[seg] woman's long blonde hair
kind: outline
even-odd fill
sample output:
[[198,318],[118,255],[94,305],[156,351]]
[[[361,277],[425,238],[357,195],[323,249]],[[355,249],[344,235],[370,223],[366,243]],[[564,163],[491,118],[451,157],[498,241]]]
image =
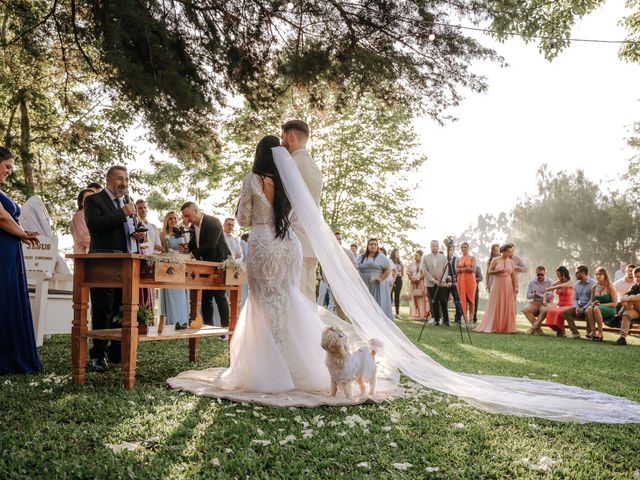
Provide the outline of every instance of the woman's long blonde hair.
[[163,224],[162,233],[161,237],[164,238],[166,234],[170,234],[173,233],[168,231],[168,218],[172,215],[176,215],[176,220],[177,218],[177,214],[173,211],[169,211],[169,212],[165,214]]

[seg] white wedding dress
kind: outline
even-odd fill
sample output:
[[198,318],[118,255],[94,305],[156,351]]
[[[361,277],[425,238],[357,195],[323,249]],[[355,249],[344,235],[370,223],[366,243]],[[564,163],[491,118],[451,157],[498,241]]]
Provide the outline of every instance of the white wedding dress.
[[294,219],[305,231],[336,299],[352,323],[346,324],[322,309],[317,311],[314,305],[304,298],[299,289],[301,258],[300,243],[292,232],[285,240],[275,240],[271,206],[265,197],[256,176],[249,174],[244,180],[238,216],[240,224],[251,227],[248,267],[250,292],[231,343],[231,368],[186,372],[168,380],[169,386],[199,394],[278,405],[304,405],[335,404],[341,401],[328,395],[329,377],[323,362],[324,353],[320,348],[320,333],[324,324],[337,323],[346,330],[350,340],[356,344],[372,338],[380,340],[384,346],[383,357],[379,361],[377,399],[401,397],[404,391],[398,388],[397,369],[420,385],[449,394],[489,412],[575,422],[640,423],[640,404],[627,399],[563,384],[520,378],[463,374],[451,371],[432,359],[409,340],[399,328],[385,316],[323,219],[290,155],[283,147],[273,148],[274,160],[288,197],[294,209]]

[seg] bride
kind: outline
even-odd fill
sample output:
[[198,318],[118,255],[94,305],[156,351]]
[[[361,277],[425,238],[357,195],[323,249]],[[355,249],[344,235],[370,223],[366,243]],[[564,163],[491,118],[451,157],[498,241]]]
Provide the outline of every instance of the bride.
[[[292,159],[275,136],[266,136],[258,143],[252,171],[244,178],[237,216],[240,225],[250,228],[248,262],[249,296],[242,311],[230,346],[231,360],[229,368],[184,372],[168,380],[169,386],[198,394],[279,405],[303,405],[335,404],[339,401],[329,395],[329,376],[324,363],[324,353],[320,346],[321,331],[326,324],[340,324],[354,344],[372,338],[380,339],[384,346],[383,363],[379,368],[378,391],[390,398],[399,396],[397,370],[424,386],[455,396],[486,411],[564,421],[617,423],[640,422],[640,405],[627,399],[556,383],[519,378],[462,374],[447,369],[432,359],[411,342],[395,324],[388,322],[322,217]],[[300,243],[290,226],[297,222],[305,231],[335,296],[352,323],[347,324],[317,307],[301,294],[299,282],[302,256]]]

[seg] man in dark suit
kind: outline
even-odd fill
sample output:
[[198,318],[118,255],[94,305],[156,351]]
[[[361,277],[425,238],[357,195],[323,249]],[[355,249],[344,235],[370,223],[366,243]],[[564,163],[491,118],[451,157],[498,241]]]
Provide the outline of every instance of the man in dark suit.
[[[222,225],[217,218],[204,214],[194,202],[187,202],[181,208],[182,216],[191,223],[192,233],[188,246],[183,249],[183,253],[190,253],[195,259],[207,261],[221,262],[227,259],[231,254],[224,237]],[[213,301],[215,300],[220,316],[222,327],[228,327],[229,317],[229,304],[224,290],[204,290],[202,294],[202,313],[204,324],[213,325]]]
[[[107,185],[103,190],[86,198],[84,210],[86,223],[90,234],[90,253],[137,253],[137,242],[144,239],[144,233],[135,233],[134,216],[136,211],[135,206],[125,194],[129,183],[127,167],[117,165],[110,168],[107,173]],[[101,289],[91,288],[92,328],[96,330],[112,328],[112,319],[119,311],[122,301],[122,289]],[[87,368],[90,371],[103,372],[108,369],[107,357],[110,362],[119,363],[121,355],[120,342],[103,340],[94,339]]]

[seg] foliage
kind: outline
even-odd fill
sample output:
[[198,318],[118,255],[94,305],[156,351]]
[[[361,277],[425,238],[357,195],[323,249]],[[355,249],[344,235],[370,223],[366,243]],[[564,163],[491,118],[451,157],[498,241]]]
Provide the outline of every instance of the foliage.
[[[141,305],[137,311],[137,323],[148,326],[153,325],[154,321],[154,313],[152,309],[147,306]],[[122,324],[122,307],[120,307],[120,313],[119,313],[113,317],[112,322],[115,324]]]
[[[550,60],[556,57],[561,50],[570,46],[571,30],[577,21],[603,5],[606,0],[571,0],[565,1],[533,0],[499,0],[491,3],[491,12],[492,20],[491,29],[497,32],[496,35],[501,41],[513,35],[521,36],[526,41],[537,41],[541,52]],[[640,13],[638,9],[640,2],[636,0],[626,0],[626,6],[630,11],[619,23],[626,28],[628,35],[625,42],[620,48],[619,55],[624,60],[636,63],[640,61]]]
[[[527,479],[552,478],[632,478],[640,468],[637,446],[640,442],[640,425],[612,425],[564,423],[484,413],[452,397],[428,391],[414,397],[385,404],[346,407],[346,412],[336,407],[280,409],[220,401],[167,389],[165,379],[181,371],[227,366],[226,344],[214,338],[201,340],[200,364],[190,364],[183,342],[147,342],[139,343],[135,390],[121,389],[121,371],[112,368],[107,374],[89,374],[83,387],[71,385],[69,336],[55,336],[40,349],[45,371],[36,375],[4,375],[0,384],[0,417],[3,428],[0,434],[0,477],[6,479],[99,478],[182,479],[221,478],[383,478],[387,479],[426,478],[446,479],[509,478]],[[590,388],[639,401],[638,338],[630,337],[634,345],[622,348],[610,344],[521,335],[473,335],[473,345],[461,343],[457,329],[427,327],[420,348],[454,371],[544,379]],[[520,461],[528,457],[535,463],[543,454],[559,461],[546,475],[526,468]],[[402,320],[398,324],[413,340],[419,335],[421,323]],[[371,422],[366,429],[346,426],[345,417],[356,414]],[[132,441],[138,448],[115,455],[106,445]],[[308,422],[313,437],[303,439],[301,421]],[[396,470],[391,464],[406,462],[413,464],[407,471]],[[253,439],[271,440],[271,446],[252,444]],[[283,446],[278,443],[291,434],[297,439]],[[425,473],[426,467],[439,468],[438,472]],[[369,468],[355,466],[366,461]],[[522,332],[527,322],[517,325]]]
[[500,212],[498,215],[486,214],[479,215],[475,226],[471,225],[465,229],[463,233],[456,237],[455,242],[459,246],[461,242],[466,241],[469,245],[471,254],[475,256],[477,261],[477,265],[481,267],[484,273],[486,264],[490,255],[491,244],[497,243],[501,245],[505,243],[509,237],[511,230],[511,216],[504,212]]
[[[227,194],[222,204],[231,211],[235,209],[242,177],[250,171],[254,148],[261,137],[267,134],[279,135],[283,119],[302,118],[310,124],[312,132],[310,153],[321,168],[323,179],[323,191],[321,199],[321,208],[324,218],[334,231],[338,230],[347,238],[363,243],[371,236],[375,236],[388,246],[415,247],[405,234],[417,226],[418,209],[412,194],[417,184],[416,173],[427,158],[417,152],[418,140],[412,129],[410,114],[400,107],[389,107],[371,97],[350,100],[340,112],[333,110],[320,111],[294,90],[271,108],[257,111],[247,106],[237,110],[226,126],[225,148],[223,155],[226,161],[221,171],[222,185],[234,187],[225,189]],[[326,98],[335,94],[330,90],[323,93]]]

